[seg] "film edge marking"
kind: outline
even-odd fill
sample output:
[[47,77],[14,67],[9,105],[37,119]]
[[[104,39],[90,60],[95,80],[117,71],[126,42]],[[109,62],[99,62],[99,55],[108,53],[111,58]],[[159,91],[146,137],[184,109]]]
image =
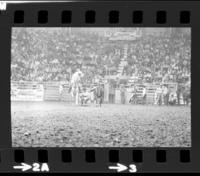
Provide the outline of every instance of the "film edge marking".
[[49,168],[48,163],[35,163],[31,164],[23,163],[22,161],[21,165],[19,165],[13,166],[13,169],[18,169],[24,172],[30,170],[31,168],[31,171],[36,172],[49,172],[50,169]]
[[128,170],[128,172],[133,173],[137,172],[137,168],[135,164],[131,164],[128,166],[118,163],[117,164],[116,166],[109,166],[108,169],[112,170],[116,170],[118,173],[121,172]]
[[5,1],[0,1],[0,11],[5,11],[7,8],[7,2]]

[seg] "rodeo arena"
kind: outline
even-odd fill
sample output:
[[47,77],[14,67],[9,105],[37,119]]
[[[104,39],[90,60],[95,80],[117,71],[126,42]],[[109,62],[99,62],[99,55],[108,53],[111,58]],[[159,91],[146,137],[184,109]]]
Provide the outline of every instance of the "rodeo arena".
[[191,37],[190,28],[12,28],[11,69],[11,106],[12,140],[13,147],[191,147],[191,98],[190,94],[191,84],[190,64],[191,60]]

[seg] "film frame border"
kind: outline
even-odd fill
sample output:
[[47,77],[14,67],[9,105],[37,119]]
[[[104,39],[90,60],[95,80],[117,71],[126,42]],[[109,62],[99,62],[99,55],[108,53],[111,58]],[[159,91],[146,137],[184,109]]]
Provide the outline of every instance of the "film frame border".
[[[8,172],[6,171],[17,172],[11,167],[16,163],[23,162],[48,162],[51,168],[49,172],[112,172],[107,167],[113,163],[122,163],[127,165],[134,162],[138,168],[138,172],[163,172],[161,171],[175,172],[179,171],[184,172],[190,172],[199,171],[198,165],[200,153],[198,149],[200,145],[198,141],[198,128],[199,120],[197,116],[198,112],[198,94],[199,87],[198,83],[199,63],[197,59],[198,53],[198,44],[200,40],[198,37],[198,31],[199,25],[198,21],[200,2],[195,2],[179,1],[175,2],[169,1],[146,1],[140,2],[136,1],[130,2],[131,1],[123,2],[118,1],[116,2],[75,2],[61,3],[7,4],[7,11],[1,11],[0,16],[0,35],[3,40],[0,40],[0,45],[2,49],[2,53],[3,57],[0,71],[0,76],[4,86],[0,92],[2,93],[1,103],[6,107],[2,109],[3,116],[10,117],[10,95],[8,90],[10,90],[10,66],[11,28],[14,27],[191,27],[192,33],[192,71],[192,104],[191,108],[192,114],[192,147],[188,148],[167,148],[163,147],[159,148],[120,148],[116,147],[108,148],[11,148],[11,118],[1,118],[0,129],[0,171]],[[45,16],[46,11],[48,20],[39,24],[38,14],[42,12]],[[72,19],[62,22],[62,14],[64,10]],[[135,22],[133,17],[136,11],[139,15],[141,20]],[[86,23],[87,19],[91,14],[96,16],[92,21]],[[185,19],[185,14],[190,21],[179,21]],[[136,159],[132,156],[134,151],[135,153]],[[61,158],[66,155],[66,158]]]

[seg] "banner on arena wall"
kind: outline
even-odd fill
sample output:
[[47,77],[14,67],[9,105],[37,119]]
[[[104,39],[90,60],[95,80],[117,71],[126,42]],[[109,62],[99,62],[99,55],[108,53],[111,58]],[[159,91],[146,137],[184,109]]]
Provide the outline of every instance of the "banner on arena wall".
[[33,85],[35,86],[29,86],[28,88],[24,87],[25,88],[18,86],[11,86],[11,101],[43,101],[44,99],[44,92],[43,85],[35,85],[37,86]]

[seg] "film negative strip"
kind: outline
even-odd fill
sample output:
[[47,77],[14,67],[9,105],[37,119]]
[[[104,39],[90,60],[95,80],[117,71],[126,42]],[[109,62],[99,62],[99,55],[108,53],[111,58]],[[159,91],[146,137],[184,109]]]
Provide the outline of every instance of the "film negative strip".
[[117,173],[172,172],[199,172],[200,153],[199,130],[199,89],[198,78],[200,69],[199,50],[200,37],[199,33],[200,25],[198,18],[200,14],[200,2],[196,1],[130,1],[50,2],[27,2],[21,3],[0,1],[0,51],[1,55],[0,74],[1,113],[0,124],[0,172],[17,172],[21,173],[32,172],[79,172]]

